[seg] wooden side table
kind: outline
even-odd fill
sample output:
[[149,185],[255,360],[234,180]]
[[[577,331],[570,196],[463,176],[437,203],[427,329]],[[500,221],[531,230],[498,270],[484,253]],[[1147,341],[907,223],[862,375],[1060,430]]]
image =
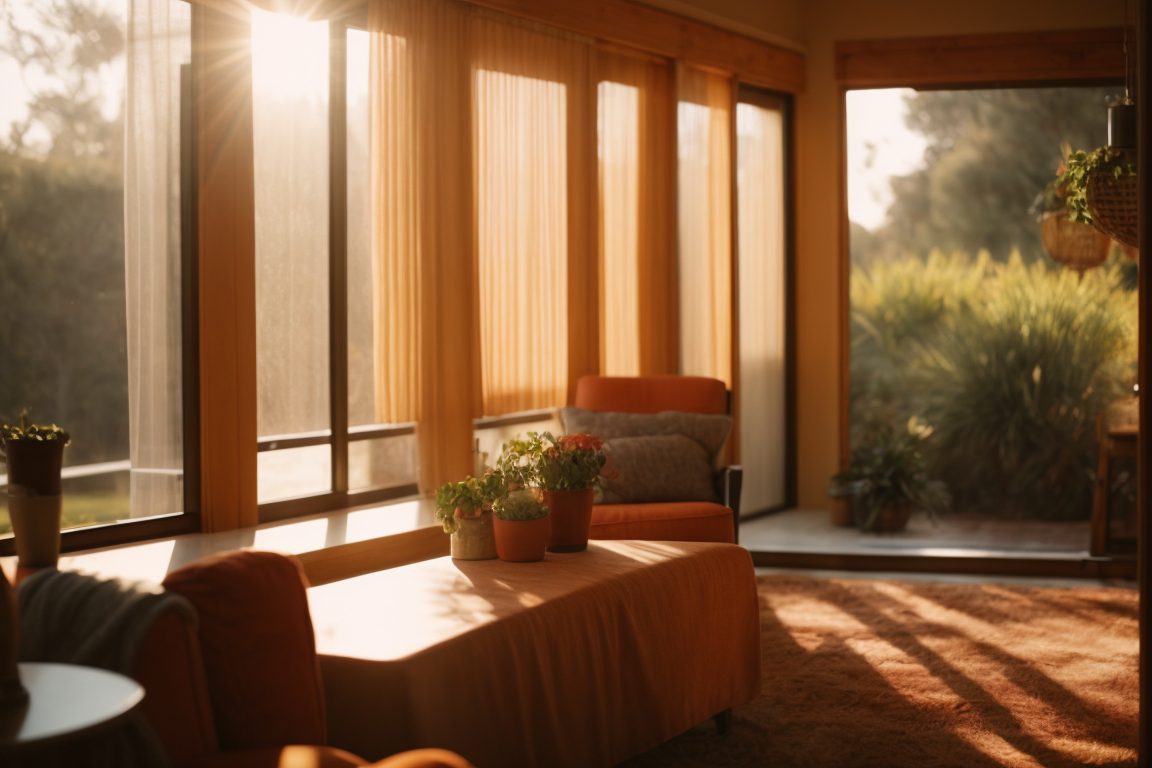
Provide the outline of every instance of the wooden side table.
[[18,752],[59,743],[69,739],[91,734],[119,722],[137,707],[144,697],[144,690],[137,682],[121,674],[97,668],[69,664],[25,662],[18,664],[22,683],[29,693],[29,701],[23,706],[0,709],[0,755]]
[[1091,520],[1090,556],[1102,556],[1134,553],[1135,536],[1118,535],[1112,490],[1113,480],[1113,463],[1117,460],[1126,461],[1134,466],[1137,454],[1138,428],[1129,424],[1100,430],[1100,444],[1096,483]]

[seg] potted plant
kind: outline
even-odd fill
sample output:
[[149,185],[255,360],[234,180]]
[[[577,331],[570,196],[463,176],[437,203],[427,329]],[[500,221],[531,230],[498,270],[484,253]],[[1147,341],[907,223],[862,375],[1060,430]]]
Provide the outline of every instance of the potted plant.
[[[1111,246],[1110,238],[1078,213],[1074,214],[1068,203],[1069,185],[1062,180],[1067,168],[1063,161],[1057,171],[1058,176],[1047,184],[1037,199],[1033,207],[1040,225],[1041,239],[1046,250],[1053,259],[1080,274],[1105,262]],[[1065,144],[1065,162],[1070,151]]]
[[919,443],[928,431],[910,422],[908,429],[896,430],[886,423],[867,429],[858,445],[853,449],[849,465],[833,477],[828,493],[835,498],[850,497],[856,526],[864,532],[896,532],[905,528],[914,510],[923,509],[933,517],[947,502],[941,484],[930,481]]
[[499,472],[489,472],[478,478],[469,476],[460,481],[445,483],[437,489],[435,501],[436,505],[436,515],[446,533],[450,534],[450,549],[452,558],[467,560],[490,559],[497,557],[492,519],[492,507],[494,502],[508,493],[504,477]]
[[62,499],[61,494],[61,474],[64,448],[71,442],[68,433],[56,424],[29,424],[27,410],[21,413],[18,424],[0,424],[0,456],[6,465],[8,485],[8,505],[19,565],[30,567],[53,567],[59,558]]
[[504,443],[498,463],[499,470],[515,484],[541,489],[544,504],[551,510],[552,532],[548,548],[552,552],[572,552],[586,549],[595,490],[606,458],[602,439],[585,433],[574,433],[557,437],[549,432],[530,432],[526,438],[515,438]]
[[529,562],[543,559],[549,542],[550,520],[549,509],[531,489],[524,488],[511,491],[505,496],[496,500],[493,505],[496,546],[500,559],[509,562]]

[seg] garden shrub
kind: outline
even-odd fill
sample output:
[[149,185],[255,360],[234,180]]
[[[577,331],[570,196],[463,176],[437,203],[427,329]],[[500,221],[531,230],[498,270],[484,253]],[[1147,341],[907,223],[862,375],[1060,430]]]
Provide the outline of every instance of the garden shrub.
[[923,261],[909,260],[853,276],[853,420],[861,423],[876,415],[873,408],[894,418],[920,417],[933,431],[925,447],[935,477],[946,481],[957,509],[1058,520],[1084,518],[1089,514],[1096,458],[1095,416],[1105,404],[1127,394],[1135,374],[1136,295],[1126,288],[1122,270],[1113,264],[1086,273],[1082,279],[1072,272],[1037,262],[1026,266],[1017,255],[1002,263],[955,254],[947,257],[936,254]]

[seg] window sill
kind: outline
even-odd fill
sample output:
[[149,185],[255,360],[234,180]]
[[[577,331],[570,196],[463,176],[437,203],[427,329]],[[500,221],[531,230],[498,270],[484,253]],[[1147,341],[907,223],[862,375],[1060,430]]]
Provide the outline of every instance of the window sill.
[[[60,557],[60,569],[79,570],[103,576],[159,582],[170,572],[191,562],[218,552],[241,548],[272,550],[298,556],[311,584],[321,584],[353,576],[448,554],[449,540],[435,519],[433,502],[429,499],[411,498],[263,524],[255,527],[208,534],[187,534],[110,547],[66,553]],[[0,558],[0,564],[10,576],[16,571],[16,557]]]

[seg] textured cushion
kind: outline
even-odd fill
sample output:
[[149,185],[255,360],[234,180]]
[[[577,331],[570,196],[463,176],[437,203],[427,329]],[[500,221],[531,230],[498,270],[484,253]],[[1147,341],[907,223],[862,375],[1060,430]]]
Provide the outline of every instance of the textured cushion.
[[731,417],[727,415],[703,414],[669,411],[652,414],[600,412],[567,406],[560,411],[560,418],[566,432],[584,432],[603,438],[608,459],[602,478],[600,502],[610,504],[673,501],[716,501],[717,495],[712,480],[714,462],[731,428]]
[[594,411],[573,407],[565,407],[560,410],[560,419],[566,432],[584,432],[608,441],[615,438],[660,435],[682,435],[693,439],[703,447],[711,463],[722,447],[731,429],[731,417],[723,414],[704,414],[673,411],[666,411],[653,414]]
[[713,501],[716,497],[712,479],[712,469],[708,454],[697,441],[682,435],[649,435],[645,436],[612,438],[607,443],[606,451],[608,456],[602,483],[602,503],[613,504],[635,502],[685,501]]

